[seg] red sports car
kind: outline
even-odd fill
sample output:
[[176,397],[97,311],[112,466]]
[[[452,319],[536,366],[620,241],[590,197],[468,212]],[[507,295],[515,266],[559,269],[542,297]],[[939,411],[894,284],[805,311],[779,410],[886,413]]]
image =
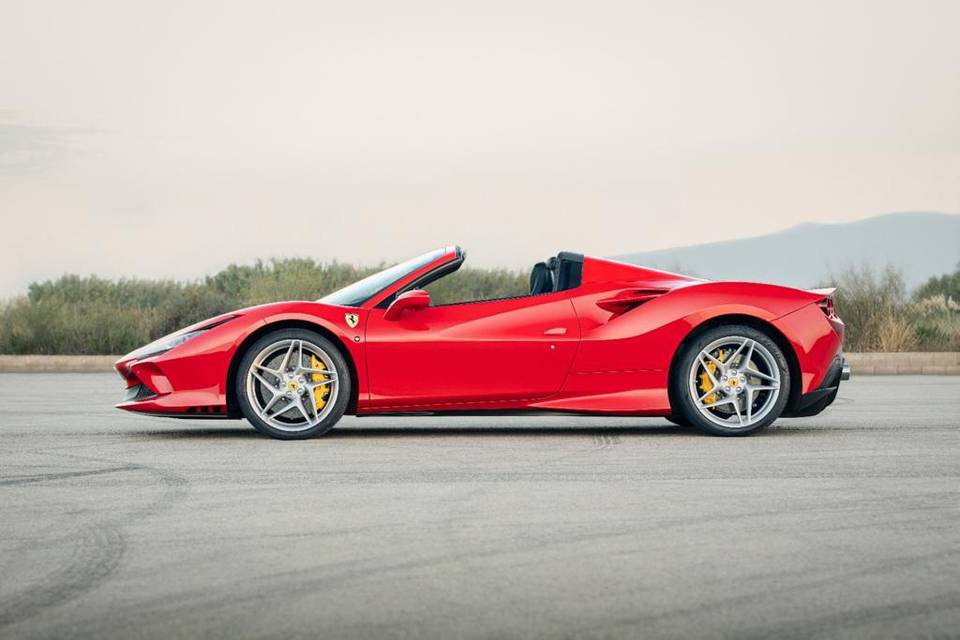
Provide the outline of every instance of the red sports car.
[[658,416],[717,435],[746,435],[765,427],[781,416],[809,416],[820,412],[834,401],[840,381],[850,376],[841,351],[844,325],[835,313],[830,290],[808,291],[767,284],[707,281],[564,251],[533,267],[527,296],[432,306],[425,286],[458,270],[466,256],[458,246],[430,252],[372,275],[314,302],[283,302],[248,308],[197,323],[128,354],[114,365],[128,385],[121,409],[171,417],[245,418],[260,432],[280,439],[306,438],[326,433],[343,415],[481,413],[544,411],[609,415]]

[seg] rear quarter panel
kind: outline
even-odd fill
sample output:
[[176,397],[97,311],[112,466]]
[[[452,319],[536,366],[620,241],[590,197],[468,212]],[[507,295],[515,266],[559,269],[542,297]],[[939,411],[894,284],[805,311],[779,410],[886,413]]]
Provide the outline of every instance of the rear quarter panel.
[[[705,322],[723,315],[746,315],[770,322],[818,299],[816,295],[779,286],[749,283],[718,283],[708,282],[681,286],[630,311],[619,315],[600,308],[596,302],[619,291],[619,286],[580,295],[574,299],[574,306],[580,320],[583,340],[572,370],[582,372],[637,369],[665,371],[683,340],[693,329]],[[636,285],[624,284],[623,288]]]
[[[598,306],[597,302],[627,289],[661,285],[635,282],[593,283],[574,295],[573,303],[581,325],[582,341],[565,384],[559,396],[537,406],[576,410],[639,414],[669,414],[668,381],[670,365],[684,339],[697,327],[710,320],[727,315],[745,315],[773,324],[778,319],[806,306],[820,313],[814,303],[820,296],[799,290],[765,284],[697,281],[680,283],[670,291],[625,313],[614,313]],[[810,334],[822,332],[822,318],[798,317],[798,322],[818,323]],[[792,332],[798,329],[791,324],[784,327]],[[800,343],[805,344],[815,339],[807,338]],[[804,378],[805,386],[813,379]],[[815,368],[812,364],[808,370],[811,374]]]

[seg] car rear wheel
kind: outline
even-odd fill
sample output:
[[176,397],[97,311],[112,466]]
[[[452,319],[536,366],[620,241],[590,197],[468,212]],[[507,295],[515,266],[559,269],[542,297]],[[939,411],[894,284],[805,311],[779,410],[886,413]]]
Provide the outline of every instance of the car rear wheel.
[[351,380],[346,362],[339,349],[328,339],[314,332],[301,329],[283,329],[270,333],[257,340],[246,352],[240,364],[235,382],[238,401],[243,415],[260,432],[279,439],[302,439],[318,436],[330,430],[341,418],[349,402]]
[[714,435],[748,435],[768,426],[780,416],[789,398],[790,374],[785,356],[776,342],[765,333],[744,325],[726,325],[711,329],[698,336],[686,345],[671,379],[674,412],[701,430]]

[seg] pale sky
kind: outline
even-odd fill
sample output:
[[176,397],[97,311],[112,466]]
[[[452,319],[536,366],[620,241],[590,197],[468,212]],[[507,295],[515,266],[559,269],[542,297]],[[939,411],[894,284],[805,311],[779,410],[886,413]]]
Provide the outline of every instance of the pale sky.
[[246,2],[95,0],[0,0],[0,298],[23,291],[29,281],[67,273],[195,278],[232,263],[283,255],[362,263],[392,262],[444,244],[461,244],[484,265],[523,266],[561,250],[610,255],[761,234],[805,222],[842,222],[893,211],[960,211],[960,1],[567,1]]

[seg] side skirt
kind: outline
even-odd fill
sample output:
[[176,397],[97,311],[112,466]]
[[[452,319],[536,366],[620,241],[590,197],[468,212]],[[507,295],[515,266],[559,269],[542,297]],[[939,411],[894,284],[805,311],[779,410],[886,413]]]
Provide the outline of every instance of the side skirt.
[[444,416],[481,417],[486,416],[490,417],[547,416],[594,417],[664,417],[669,413],[644,414],[567,410],[558,409],[554,410],[536,409],[496,409],[482,410],[472,409],[468,410],[409,411],[399,411],[367,412],[354,414],[358,417],[411,417]]

